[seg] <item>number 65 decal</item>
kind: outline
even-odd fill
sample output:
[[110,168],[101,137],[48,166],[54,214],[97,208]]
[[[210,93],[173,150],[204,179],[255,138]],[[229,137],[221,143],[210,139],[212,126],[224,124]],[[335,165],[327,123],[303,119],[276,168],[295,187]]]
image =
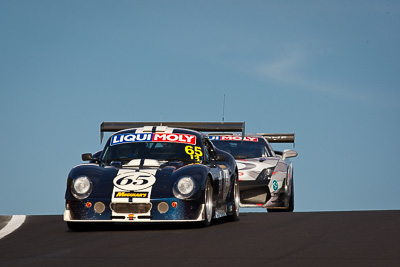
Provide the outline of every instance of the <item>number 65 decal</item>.
[[125,173],[120,173],[115,177],[113,181],[114,185],[115,186],[120,189],[128,191],[135,191],[145,189],[152,186],[155,182],[156,180],[154,176],[150,174],[146,173],[136,172],[123,172]]
[[185,151],[189,156],[190,154],[191,159],[197,159],[195,160],[200,161],[200,158],[203,154],[201,150],[201,147],[197,146],[191,146],[189,145],[185,147]]

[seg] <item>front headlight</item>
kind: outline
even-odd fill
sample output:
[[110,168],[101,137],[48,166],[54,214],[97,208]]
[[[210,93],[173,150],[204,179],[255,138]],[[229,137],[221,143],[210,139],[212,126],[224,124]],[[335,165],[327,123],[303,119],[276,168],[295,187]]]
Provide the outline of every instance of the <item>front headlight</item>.
[[81,199],[87,198],[90,194],[92,190],[92,184],[89,178],[85,176],[82,176],[77,178],[72,181],[72,185],[71,189],[72,193],[76,198]]
[[195,183],[192,177],[188,176],[185,176],[181,178],[175,183],[174,189],[173,187],[173,192],[175,196],[176,197],[180,199],[185,199],[190,197],[194,194],[196,187]]
[[271,177],[275,168],[276,167],[274,167],[266,169],[266,175],[269,177]]
[[263,181],[270,180],[273,173],[275,169],[275,167],[269,167],[271,168],[267,168],[261,171],[256,179],[256,180],[261,181]]

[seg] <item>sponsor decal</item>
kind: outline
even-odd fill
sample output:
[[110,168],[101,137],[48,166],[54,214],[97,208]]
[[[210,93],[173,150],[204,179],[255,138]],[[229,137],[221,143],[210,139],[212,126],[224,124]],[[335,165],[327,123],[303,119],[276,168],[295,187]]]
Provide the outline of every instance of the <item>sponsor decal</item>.
[[275,180],[273,180],[273,190],[275,190],[275,192],[278,188],[278,182]]
[[115,145],[127,143],[142,142],[169,142],[189,144],[196,145],[196,136],[188,134],[170,133],[127,133],[125,134],[120,134],[112,136],[110,146]]
[[[209,138],[212,142],[214,140],[221,141],[242,141],[242,137],[240,136],[209,136]],[[244,137],[243,141],[247,141],[258,142],[258,138],[256,137]]]
[[120,173],[113,179],[114,186],[122,190],[131,191],[136,191],[148,188],[152,186],[155,183],[156,179],[152,174],[141,172],[137,172],[131,171],[133,172],[126,172]]
[[115,192],[114,195],[115,198],[147,198],[148,194],[148,192],[124,192],[118,191],[120,192]]

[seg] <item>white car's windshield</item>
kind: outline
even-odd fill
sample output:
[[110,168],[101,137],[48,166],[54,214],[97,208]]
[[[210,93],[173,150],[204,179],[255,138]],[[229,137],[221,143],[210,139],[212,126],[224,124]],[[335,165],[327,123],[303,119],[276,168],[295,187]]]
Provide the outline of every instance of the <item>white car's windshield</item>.
[[271,155],[268,150],[263,140],[257,141],[258,142],[250,141],[226,141],[212,140],[212,142],[216,147],[229,153],[234,156],[234,158],[238,159],[249,158],[266,157],[270,157]]

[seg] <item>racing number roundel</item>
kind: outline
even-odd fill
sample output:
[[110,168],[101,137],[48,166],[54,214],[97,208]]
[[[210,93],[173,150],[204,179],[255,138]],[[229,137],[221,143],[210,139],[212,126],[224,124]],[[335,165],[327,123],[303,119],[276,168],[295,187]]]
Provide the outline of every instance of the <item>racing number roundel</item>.
[[113,181],[114,185],[115,186],[120,189],[128,191],[135,191],[145,189],[152,186],[155,182],[156,181],[155,177],[151,174],[140,172],[125,172],[119,174],[115,177]]

